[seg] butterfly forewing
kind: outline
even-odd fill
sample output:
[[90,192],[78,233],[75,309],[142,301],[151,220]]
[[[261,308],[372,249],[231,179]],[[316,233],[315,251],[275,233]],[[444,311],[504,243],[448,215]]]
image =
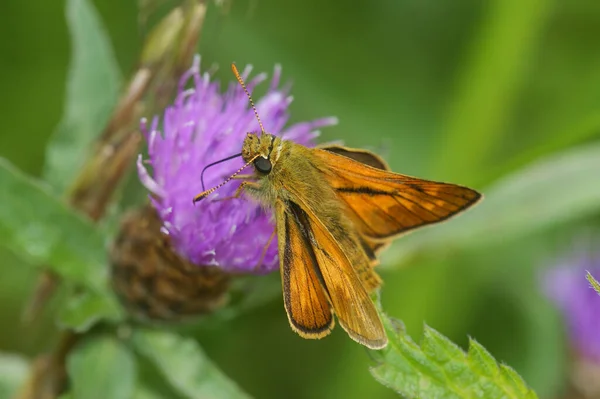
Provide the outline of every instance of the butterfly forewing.
[[298,221],[285,202],[281,201],[276,204],[276,218],[281,271],[285,306],[291,326],[297,333],[306,338],[320,338],[328,335],[334,326],[333,314],[326,293],[317,273],[318,267],[316,259],[305,228]]
[[338,197],[347,207],[349,216],[360,233],[366,237],[376,240],[386,239],[415,228],[445,220],[477,202],[481,196],[478,192],[462,186],[419,179],[375,168],[341,155],[324,150],[315,150],[315,154],[328,167],[323,172],[330,185],[336,190]]
[[290,202],[288,208],[294,216],[299,231],[305,231],[309,239],[309,245],[312,250],[318,266],[317,274],[321,279],[334,311],[340,324],[354,340],[372,349],[379,349],[385,347],[387,340],[384,329],[374,305],[355,269],[342,249],[323,223],[306,207]]

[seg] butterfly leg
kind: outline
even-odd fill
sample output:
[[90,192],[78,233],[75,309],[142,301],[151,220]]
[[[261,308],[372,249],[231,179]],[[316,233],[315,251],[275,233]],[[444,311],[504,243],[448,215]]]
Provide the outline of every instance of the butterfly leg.
[[232,177],[232,179],[237,180],[257,180],[257,177],[253,174],[244,174],[240,175],[237,175]]
[[274,228],[273,232],[267,242],[263,249],[261,256],[254,269],[256,271],[259,269],[263,262],[267,252],[276,234],[276,230]]
[[260,188],[259,184],[255,182],[247,181],[243,181],[240,185],[236,190],[234,194],[234,195],[214,200],[217,202],[233,199],[237,199],[241,196],[242,192],[244,189],[249,190],[256,189]]

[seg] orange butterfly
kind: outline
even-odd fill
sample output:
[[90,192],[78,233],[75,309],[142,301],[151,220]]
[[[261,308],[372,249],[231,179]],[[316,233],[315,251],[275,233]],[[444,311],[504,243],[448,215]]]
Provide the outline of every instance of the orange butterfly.
[[[292,329],[305,338],[321,338],[329,334],[334,326],[334,314],[352,339],[372,349],[379,349],[386,346],[387,338],[381,321],[370,294],[380,286],[381,280],[374,270],[377,251],[399,235],[412,229],[445,220],[476,203],[482,197],[478,192],[458,185],[429,181],[391,172],[385,162],[376,155],[368,151],[335,146],[308,148],[265,132],[252,100],[236,67],[232,65],[233,72],[248,95],[261,129],[261,135],[248,133],[243,143],[240,155],[246,164],[223,183],[196,196],[194,202],[201,200],[232,179],[240,177],[244,180],[236,191],[236,197],[245,192],[274,210],[285,307]],[[254,174],[240,176],[240,172],[250,165],[254,165]]]

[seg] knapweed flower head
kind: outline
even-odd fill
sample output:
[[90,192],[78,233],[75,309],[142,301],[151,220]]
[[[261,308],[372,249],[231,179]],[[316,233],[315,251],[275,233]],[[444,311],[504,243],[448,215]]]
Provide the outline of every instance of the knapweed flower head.
[[[203,201],[193,204],[192,198],[202,191],[201,172],[206,165],[240,152],[246,133],[261,131],[245,92],[237,82],[232,82],[222,94],[218,82],[212,82],[208,73],[201,74],[199,57],[195,58],[192,68],[182,76],[175,102],[164,111],[162,121],[155,117],[150,127],[142,120],[142,129],[148,145],[148,160],[138,159],[138,172],[141,182],[151,193],[151,202],[163,222],[162,232],[169,235],[176,251],[194,264],[219,266],[228,271],[264,273],[278,269],[277,238],[263,251],[275,228],[270,212],[245,196],[231,199],[240,183],[233,180]],[[306,146],[313,146],[320,127],[336,124],[336,118],[327,118],[286,126],[289,116],[288,109],[292,99],[287,88],[279,88],[280,68],[276,66],[266,93],[262,98],[253,98],[266,131]],[[217,185],[243,165],[243,160],[239,157],[208,169],[203,177],[207,188]],[[251,67],[246,67],[242,74],[250,92],[260,83],[267,79],[266,74],[260,74],[248,81]],[[145,166],[151,166],[151,173]]]
[[545,272],[543,280],[544,290],[546,294],[556,305],[560,310],[567,325],[570,341],[577,353],[591,361],[600,363],[600,296],[590,285],[586,278],[587,270],[597,279],[600,278],[600,255],[585,254],[568,260]]

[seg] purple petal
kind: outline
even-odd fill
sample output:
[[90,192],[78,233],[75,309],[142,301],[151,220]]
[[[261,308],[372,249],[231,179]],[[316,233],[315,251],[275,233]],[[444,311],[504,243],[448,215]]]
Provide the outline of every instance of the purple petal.
[[545,272],[542,281],[544,292],[555,304],[561,311],[568,327],[569,335],[573,346],[584,356],[596,362],[600,362],[600,296],[590,286],[586,278],[587,269],[596,278],[600,277],[600,257],[582,256],[563,263],[558,266]]
[[[239,152],[246,133],[260,130],[246,95],[237,82],[232,82],[222,94],[218,82],[211,82],[209,75],[200,71],[200,58],[196,56],[193,67],[182,76],[175,102],[164,110],[160,130],[157,117],[148,128],[147,121],[142,120],[141,129],[148,145],[149,161],[143,162],[140,156],[137,164],[140,181],[152,193],[151,202],[163,221],[162,233],[169,234],[177,252],[197,265],[217,265],[228,271],[258,273],[268,273],[278,268],[277,239],[273,239],[269,247],[265,248],[275,228],[271,215],[258,204],[246,198],[215,201],[233,195],[239,183],[231,182],[204,200],[194,205],[191,199],[201,191],[200,173],[207,164]],[[313,146],[318,128],[335,124],[336,118],[324,118],[288,126],[290,97],[286,91],[278,87],[282,69],[277,65],[267,93],[256,101],[256,107],[267,131],[308,146]],[[242,159],[234,159],[207,170],[204,177],[207,188],[218,184],[243,165]],[[242,74],[250,91],[268,78],[264,73],[249,79],[251,67],[247,65]],[[148,173],[147,164],[152,166],[152,174]]]

